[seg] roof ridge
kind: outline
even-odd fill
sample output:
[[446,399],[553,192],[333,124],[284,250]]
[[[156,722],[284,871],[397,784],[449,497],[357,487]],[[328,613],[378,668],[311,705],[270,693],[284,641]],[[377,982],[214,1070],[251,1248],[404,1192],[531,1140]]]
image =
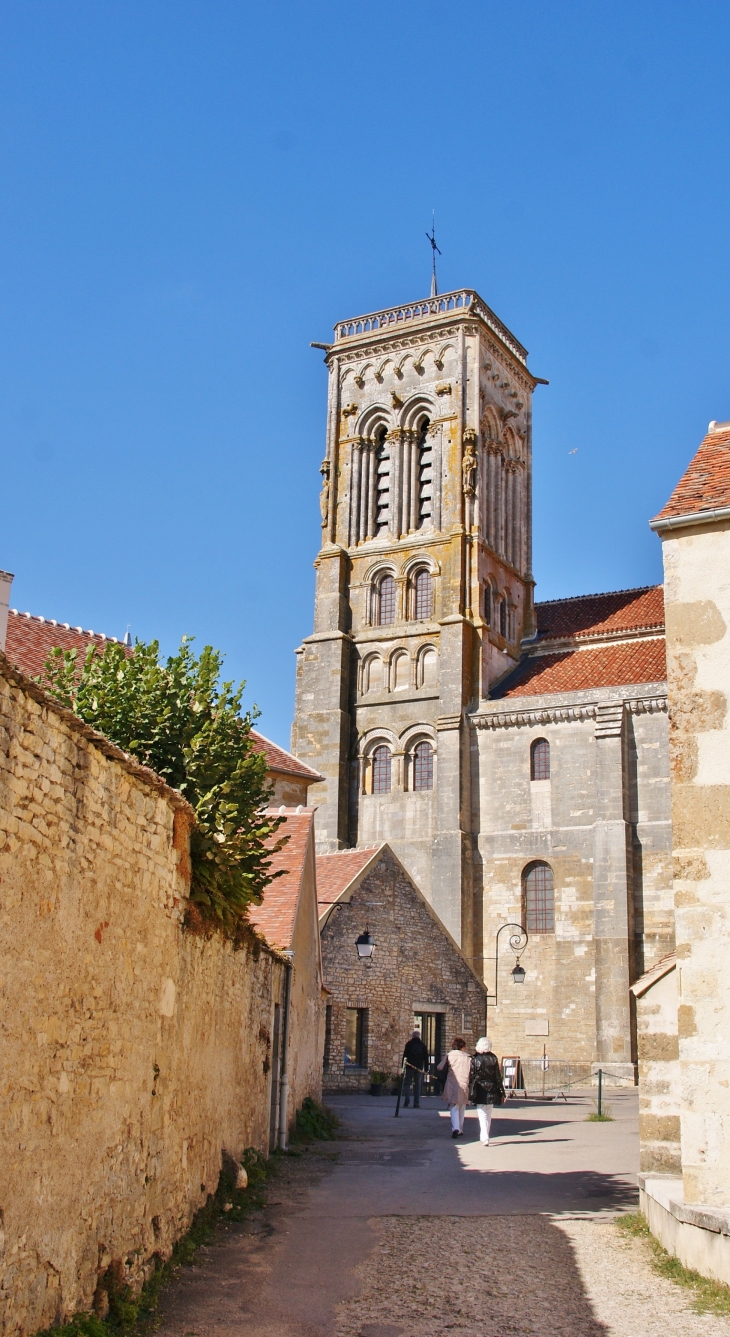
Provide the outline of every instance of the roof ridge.
[[60,622],[56,619],[47,618],[41,615],[35,615],[29,612],[21,612],[15,608],[8,609],[9,615],[37,622],[43,625],[58,627],[65,630],[119,644],[118,638],[89,629],[85,629],[79,626],[73,626],[66,622]]
[[660,588],[662,583],[658,582],[653,584],[641,587],[628,587],[623,589],[598,592],[552,599],[536,601],[535,608],[543,607],[549,604],[576,602],[589,599],[607,597],[620,594],[642,593]]

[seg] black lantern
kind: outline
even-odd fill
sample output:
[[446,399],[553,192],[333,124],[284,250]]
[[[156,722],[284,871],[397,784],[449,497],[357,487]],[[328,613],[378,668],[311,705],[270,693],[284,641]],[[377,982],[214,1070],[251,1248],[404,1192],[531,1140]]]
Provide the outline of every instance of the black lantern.
[[527,973],[520,963],[519,957],[511,973],[514,984],[523,984]]
[[374,940],[367,927],[365,931],[356,940],[356,946],[358,955],[361,960],[371,960],[375,945]]

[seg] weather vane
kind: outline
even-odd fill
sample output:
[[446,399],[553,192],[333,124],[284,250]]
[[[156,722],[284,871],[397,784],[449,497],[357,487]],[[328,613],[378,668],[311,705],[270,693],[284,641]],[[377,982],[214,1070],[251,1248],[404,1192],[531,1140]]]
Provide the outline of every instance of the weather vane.
[[436,297],[438,293],[436,267],[436,253],[442,254],[435,241],[435,216],[432,214],[432,232],[426,234],[432,248],[432,268],[431,297]]

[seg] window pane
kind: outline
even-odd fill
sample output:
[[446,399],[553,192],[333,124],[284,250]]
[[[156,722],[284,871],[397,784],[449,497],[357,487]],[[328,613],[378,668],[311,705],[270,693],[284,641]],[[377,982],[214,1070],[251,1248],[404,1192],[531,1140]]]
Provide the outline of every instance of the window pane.
[[533,742],[531,750],[531,780],[545,780],[550,779],[550,747],[548,741],[544,739],[539,739]]
[[383,793],[390,792],[391,786],[391,755],[389,750],[386,746],[382,745],[375,749],[373,756],[373,793]]
[[379,625],[388,625],[395,622],[396,602],[396,584],[393,576],[387,575],[381,580],[379,591]]
[[416,574],[414,596],[414,620],[425,620],[431,617],[432,611],[432,599],[431,574],[427,571],[421,571]]
[[433,751],[430,743],[424,741],[417,744],[414,753],[414,790],[431,790],[433,786]]
[[535,863],[526,872],[524,876],[525,924],[528,933],[554,932],[554,890],[552,869],[546,863]]

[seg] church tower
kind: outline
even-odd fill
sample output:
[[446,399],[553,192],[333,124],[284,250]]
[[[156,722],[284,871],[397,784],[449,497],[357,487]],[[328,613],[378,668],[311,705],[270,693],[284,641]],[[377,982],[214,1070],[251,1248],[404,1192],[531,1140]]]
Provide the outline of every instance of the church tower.
[[518,661],[522,639],[534,635],[533,580],[531,569],[531,395],[538,381],[526,367],[527,352],[475,292],[464,290],[338,323],[326,354],[329,382],[326,456],[322,464],[322,545],[318,555],[314,631],[298,650],[296,709],[292,738],[293,753],[324,776],[312,789],[319,847],[328,851],[388,840],[463,951],[476,955],[481,898],[473,894],[478,799],[472,741],[466,717]]

